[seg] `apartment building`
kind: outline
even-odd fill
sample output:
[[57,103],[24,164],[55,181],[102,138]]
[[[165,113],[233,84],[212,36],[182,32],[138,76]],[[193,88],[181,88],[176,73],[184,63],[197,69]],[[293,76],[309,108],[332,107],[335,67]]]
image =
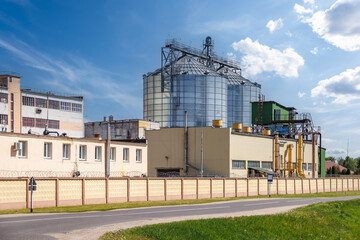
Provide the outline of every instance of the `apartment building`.
[[147,145],[145,141],[121,142],[123,141],[111,141],[108,148],[105,140],[93,138],[76,138],[14,133],[0,132],[0,151],[1,155],[0,162],[0,177],[100,177],[104,177],[107,151],[110,151],[110,177],[139,177],[147,175]]
[[61,134],[65,133],[69,137],[84,137],[83,114],[83,96],[75,96],[71,97],[54,94],[49,92],[45,93],[33,91],[30,89],[21,89],[20,84],[20,76],[15,74],[0,74],[0,131],[4,132],[23,133],[42,134],[46,128],[49,132],[55,132]]

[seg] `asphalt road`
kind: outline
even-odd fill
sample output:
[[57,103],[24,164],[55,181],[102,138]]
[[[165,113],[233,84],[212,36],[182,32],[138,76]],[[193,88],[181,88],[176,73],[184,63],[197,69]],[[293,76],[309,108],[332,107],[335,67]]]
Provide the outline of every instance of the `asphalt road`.
[[112,224],[119,224],[136,221],[167,218],[182,217],[189,217],[205,215],[213,215],[224,214],[225,217],[234,212],[264,210],[274,208],[292,206],[305,205],[322,202],[345,200],[360,198],[360,196],[353,197],[321,198],[314,198],[270,199],[242,200],[192,205],[187,205],[131,209],[127,209],[97,212],[72,213],[50,214],[42,214],[14,215],[0,216],[0,240],[14,239],[18,240],[23,239],[56,239],[48,235],[56,233],[66,233],[82,229],[90,229],[101,226]]

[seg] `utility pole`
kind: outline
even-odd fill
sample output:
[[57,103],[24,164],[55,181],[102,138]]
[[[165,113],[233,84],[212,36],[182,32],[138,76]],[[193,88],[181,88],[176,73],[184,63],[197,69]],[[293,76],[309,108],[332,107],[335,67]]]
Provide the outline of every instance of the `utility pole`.
[[110,150],[111,152],[110,145],[111,140],[110,117],[107,122],[107,135],[105,151],[106,156],[105,163],[105,177],[108,178],[110,177]]

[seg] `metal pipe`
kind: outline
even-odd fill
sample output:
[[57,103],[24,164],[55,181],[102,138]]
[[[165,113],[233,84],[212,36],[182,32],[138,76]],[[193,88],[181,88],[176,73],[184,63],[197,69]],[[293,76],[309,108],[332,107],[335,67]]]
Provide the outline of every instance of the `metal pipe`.
[[184,133],[185,131],[184,136],[184,165],[185,163],[184,170],[186,174],[187,171],[187,147],[188,149],[187,142],[188,133],[187,130],[187,111],[185,111],[185,116]]
[[[320,138],[319,141],[319,145],[320,145],[319,149],[320,147],[319,152],[319,160],[320,158],[319,164],[320,162],[319,166],[321,177],[322,175],[322,136],[320,132],[318,132]],[[325,176],[325,173],[324,174]]]
[[298,136],[298,173],[301,177],[305,177],[304,173],[302,171],[302,164],[303,142],[303,137],[300,133]]
[[106,155],[105,164],[105,176],[106,178],[110,177],[110,146],[111,136],[110,125],[110,121],[111,120],[107,121],[107,133],[106,146],[105,151]]
[[286,147],[288,147],[288,171],[289,171],[288,175],[290,176],[293,171],[292,162],[292,152],[293,144],[290,144]]
[[312,137],[312,178],[315,178],[315,146],[316,148],[315,144],[316,140],[315,142],[315,136],[316,136],[313,132]]
[[279,173],[279,135],[277,134],[275,134],[275,150],[274,148],[275,154],[275,172],[278,173]]
[[201,164],[200,170],[200,174],[202,178],[203,176],[203,127],[201,127],[201,159],[200,166]]

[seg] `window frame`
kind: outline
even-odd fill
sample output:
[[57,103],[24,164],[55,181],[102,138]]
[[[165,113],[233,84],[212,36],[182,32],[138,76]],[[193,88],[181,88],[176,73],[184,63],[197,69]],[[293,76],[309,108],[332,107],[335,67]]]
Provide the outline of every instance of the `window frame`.
[[[136,149],[136,163],[142,163],[142,149]],[[138,155],[139,156],[139,160],[138,157]],[[139,152],[139,155],[138,154]]]
[[[129,162],[129,148],[123,148],[123,162]],[[126,155],[126,159],[125,157]]]
[[[246,161],[244,160],[232,160],[232,169],[246,169]],[[234,162],[235,163],[236,163],[235,165],[239,165],[239,168],[238,166],[234,166]],[[243,167],[241,166],[243,163]]]
[[79,160],[82,161],[86,161],[87,147],[86,145],[79,145]]
[[[261,168],[268,169],[272,169],[273,165],[273,162],[269,161],[262,161],[261,164]],[[270,168],[268,168],[263,166],[264,162],[266,164],[270,164]]]
[[95,146],[95,155],[94,157],[95,161],[100,162],[101,162],[101,149],[102,151],[101,146]]
[[18,157],[22,158],[26,158],[27,156],[27,141],[19,141],[20,145],[20,149],[18,151]]
[[[260,161],[256,161],[248,160],[247,162],[248,168],[251,167],[260,167]],[[255,163],[256,162],[259,164],[256,166],[250,166],[250,163]]]
[[71,110],[73,112],[83,113],[82,112],[82,104],[74,103],[72,103]]
[[[71,159],[70,158],[70,144],[63,143],[65,144],[63,144],[62,153],[62,159],[67,160]],[[65,154],[63,153],[67,153],[67,157],[63,155]],[[65,151],[66,149],[66,145],[67,147],[67,151]]]
[[47,108],[48,104],[47,103],[47,99],[39,98],[35,98],[35,106],[39,108]]
[[115,147],[111,147],[110,150],[110,161],[115,162],[116,160],[116,148]]
[[44,145],[44,158],[47,159],[51,159],[52,157],[52,144],[48,142],[45,142]]

